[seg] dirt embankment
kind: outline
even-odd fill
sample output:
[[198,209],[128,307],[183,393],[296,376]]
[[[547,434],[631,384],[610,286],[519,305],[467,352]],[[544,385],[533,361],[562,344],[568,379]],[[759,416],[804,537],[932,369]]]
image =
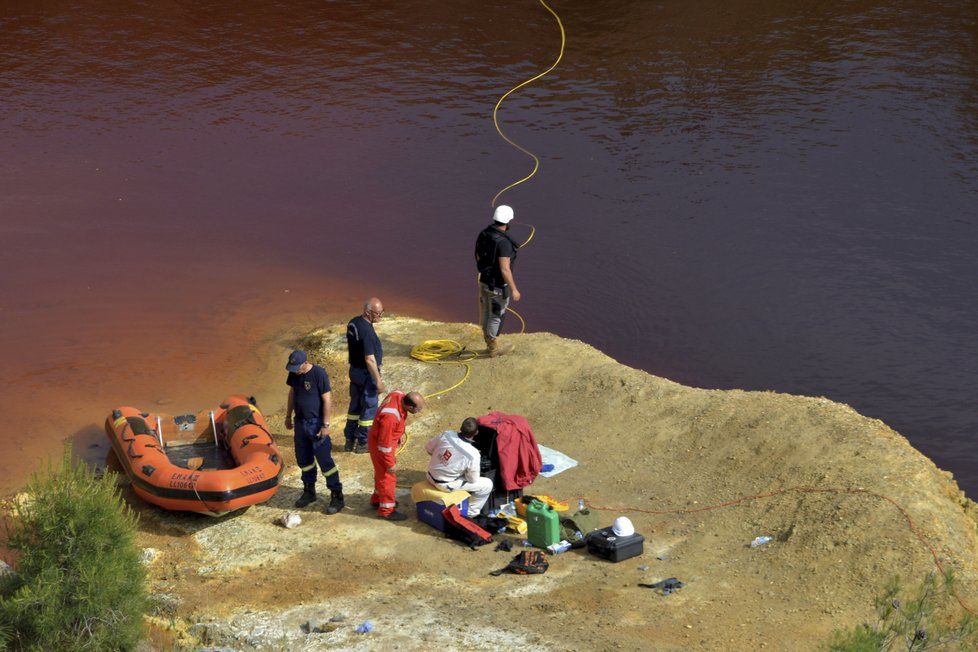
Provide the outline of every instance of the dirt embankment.
[[[886,578],[895,572],[913,584],[936,567],[933,555],[957,572],[959,593],[966,604],[978,609],[978,543],[974,508],[950,477],[884,424],[829,400],[772,393],[692,389],[624,366],[583,343],[541,333],[506,337],[516,350],[503,358],[473,360],[467,380],[408,421],[409,445],[398,461],[401,508],[414,516],[408,490],[426,469],[423,441],[469,417],[497,410],[527,416],[540,443],[575,458],[580,465],[550,478],[539,478],[530,491],[565,499],[582,497],[603,511],[605,524],[626,513],[646,539],[644,555],[615,564],[575,551],[552,557],[549,571],[541,576],[487,575],[513,557],[489,545],[474,551],[449,540],[414,518],[398,525],[377,520],[368,505],[373,476],[368,456],[336,452],[347,497],[346,511],[326,517],[324,499],[302,511],[303,523],[292,531],[275,524],[301,491],[296,467],[290,463],[282,490],[268,503],[222,519],[170,514],[133,502],[142,516],[141,544],[159,552],[149,568],[166,627],[189,625],[196,636],[239,649],[504,649],[811,650],[834,628],[871,620],[873,599]],[[482,341],[474,326],[388,317],[377,328],[385,343],[385,375],[390,387],[433,393],[456,384],[467,371],[465,366],[424,364],[409,358],[410,347],[428,339],[453,339],[475,349]],[[334,384],[334,423],[342,420],[346,403],[344,323],[310,334],[301,344],[329,371]],[[281,397],[266,397],[263,405],[288,461],[294,460],[283,425]],[[686,586],[667,596],[637,585],[674,577]],[[772,535],[775,541],[756,549],[748,545],[757,535]],[[355,627],[369,619],[373,632],[356,634]],[[333,442],[343,449],[338,428]]]

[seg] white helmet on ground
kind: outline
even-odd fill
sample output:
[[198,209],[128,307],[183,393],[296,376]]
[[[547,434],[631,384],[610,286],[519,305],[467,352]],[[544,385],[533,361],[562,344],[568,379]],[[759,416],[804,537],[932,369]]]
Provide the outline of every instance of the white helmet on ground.
[[612,528],[613,533],[617,536],[629,536],[635,534],[634,526],[628,517],[620,516],[615,519]]

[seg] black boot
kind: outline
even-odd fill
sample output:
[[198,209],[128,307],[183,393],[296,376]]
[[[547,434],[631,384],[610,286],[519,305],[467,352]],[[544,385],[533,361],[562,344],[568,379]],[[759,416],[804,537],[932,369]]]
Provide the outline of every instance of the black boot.
[[303,508],[305,507],[317,499],[316,494],[315,485],[305,485],[302,494],[293,505],[298,508]]
[[325,512],[329,515],[336,514],[345,507],[344,497],[341,489],[331,491],[331,500]]

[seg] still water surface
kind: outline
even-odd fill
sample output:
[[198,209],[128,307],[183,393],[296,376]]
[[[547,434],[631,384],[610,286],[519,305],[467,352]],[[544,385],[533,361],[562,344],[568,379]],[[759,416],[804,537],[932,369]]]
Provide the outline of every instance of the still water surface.
[[[282,400],[281,353],[289,330],[353,315],[365,295],[380,293],[389,311],[460,321],[475,319],[471,241],[490,216],[490,200],[499,189],[529,173],[533,162],[501,140],[492,126],[492,109],[501,94],[554,63],[561,37],[553,18],[538,2],[254,2],[6,1],[0,5],[0,401],[6,419],[0,446],[0,489],[13,488],[69,435],[96,442],[106,411],[118,404],[192,412],[212,405],[232,391],[249,391],[274,404]],[[538,230],[516,265],[527,327],[585,340],[627,364],[694,386],[772,390],[830,397],[887,422],[956,476],[970,496],[978,495],[978,337],[973,285],[978,272],[978,14],[972,1],[715,2],[569,0],[552,4],[567,32],[566,51],[557,71],[509,97],[498,114],[506,134],[541,157],[539,174],[501,197]]]

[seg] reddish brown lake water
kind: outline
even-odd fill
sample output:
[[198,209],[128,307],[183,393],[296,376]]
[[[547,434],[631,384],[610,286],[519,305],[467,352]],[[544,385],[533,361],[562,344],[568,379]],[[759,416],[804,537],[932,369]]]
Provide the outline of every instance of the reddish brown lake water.
[[[0,444],[0,490],[12,490],[68,440],[99,453],[102,420],[114,405],[194,413],[239,390],[274,404],[282,401],[282,351],[302,328],[352,316],[365,296],[377,293],[391,312],[458,321],[474,320],[472,243],[498,190],[530,173],[534,162],[499,138],[491,113],[501,94],[553,64],[562,44],[555,19],[540,3],[327,2],[43,1],[0,4],[0,406],[5,417]],[[571,0],[551,3],[566,28],[566,52],[555,72],[509,96],[498,114],[505,133],[541,158],[539,172],[501,197],[537,232],[516,263],[526,327],[584,340],[628,364],[693,386],[774,390],[833,398],[890,424],[977,495],[978,310],[973,288],[978,272],[978,29],[974,2],[708,2]]]

